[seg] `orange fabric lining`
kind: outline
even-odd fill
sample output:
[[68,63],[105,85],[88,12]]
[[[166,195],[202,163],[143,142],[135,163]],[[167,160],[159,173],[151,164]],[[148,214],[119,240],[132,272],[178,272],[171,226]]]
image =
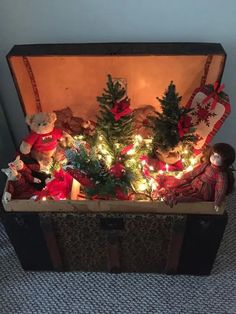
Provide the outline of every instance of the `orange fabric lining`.
[[[195,88],[199,86],[203,75],[207,56],[92,56],[41,56],[33,57],[31,56],[27,58],[31,68],[38,92],[41,109],[43,111],[59,110],[68,106],[71,108],[75,116],[79,116],[85,119],[92,119],[95,117],[98,107],[96,96],[100,96],[106,84],[107,78],[107,74],[111,74],[115,78],[123,78],[127,83],[127,91],[128,95],[131,99],[131,107],[134,108],[149,104],[159,109],[159,103],[156,99],[157,96],[161,97],[172,79],[176,85],[177,90],[183,97],[182,105],[185,105]],[[26,113],[31,114],[39,110],[35,97],[35,92],[32,86],[32,78],[26,68],[25,63],[22,57],[14,56],[10,60],[13,70],[24,104]],[[218,77],[223,56],[218,55],[213,57],[210,67],[206,83],[213,83]]]

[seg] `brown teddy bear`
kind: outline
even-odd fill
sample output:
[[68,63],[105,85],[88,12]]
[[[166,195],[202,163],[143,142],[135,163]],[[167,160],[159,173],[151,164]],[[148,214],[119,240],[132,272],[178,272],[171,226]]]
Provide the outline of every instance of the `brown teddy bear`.
[[57,118],[56,114],[53,112],[49,113],[41,112],[26,117],[26,122],[29,126],[31,130],[30,134],[24,139],[20,146],[20,150],[22,154],[31,154],[32,158],[38,161],[40,165],[40,170],[48,170],[52,162],[52,158],[57,148],[59,141],[68,143],[72,144],[73,138],[67,133],[61,130],[54,127],[55,122]]

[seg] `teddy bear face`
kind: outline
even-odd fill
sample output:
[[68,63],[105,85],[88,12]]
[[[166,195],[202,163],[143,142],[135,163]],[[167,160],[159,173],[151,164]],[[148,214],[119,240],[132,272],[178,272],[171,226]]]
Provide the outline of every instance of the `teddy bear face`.
[[27,124],[29,125],[31,130],[38,134],[46,134],[52,132],[54,128],[54,124],[56,120],[56,114],[54,113],[39,113],[29,116],[27,116],[26,119]]

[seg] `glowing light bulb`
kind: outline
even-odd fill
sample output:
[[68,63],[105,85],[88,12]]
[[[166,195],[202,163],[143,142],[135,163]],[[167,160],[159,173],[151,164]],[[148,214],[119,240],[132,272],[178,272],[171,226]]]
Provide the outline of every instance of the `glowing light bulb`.
[[191,156],[190,161],[191,165],[195,165],[196,163],[196,158],[192,157]]
[[135,140],[138,142],[142,142],[143,141],[143,137],[140,135],[135,135]]
[[158,184],[152,177],[149,182],[152,189],[153,190],[155,190],[158,186]]
[[154,190],[158,187],[158,184],[156,182],[151,185],[153,191]]
[[165,171],[161,170],[160,169],[159,174],[163,174],[164,172]]
[[181,178],[183,174],[182,173],[178,173],[176,176],[176,178],[180,179]]
[[107,163],[110,164],[112,163],[112,156],[111,155],[107,155],[106,158]]
[[186,170],[188,172],[193,170],[193,166],[190,165]]
[[148,143],[151,144],[152,143],[152,139],[145,139],[145,143],[148,144]]
[[99,136],[99,140],[102,141],[103,139],[103,137],[101,136]]
[[167,173],[169,170],[169,165],[167,164],[165,165],[166,171]]
[[127,153],[127,155],[134,155],[135,153],[135,149],[134,148],[130,149]]
[[142,183],[140,183],[138,187],[139,190],[141,191],[145,191],[147,187],[146,188],[146,184]]
[[153,171],[154,169],[154,167],[153,166],[149,166],[149,170]]
[[143,159],[141,162],[142,165],[145,165],[146,163],[145,159],[144,161]]
[[48,199],[45,197],[46,196],[42,197],[42,201],[46,201]]

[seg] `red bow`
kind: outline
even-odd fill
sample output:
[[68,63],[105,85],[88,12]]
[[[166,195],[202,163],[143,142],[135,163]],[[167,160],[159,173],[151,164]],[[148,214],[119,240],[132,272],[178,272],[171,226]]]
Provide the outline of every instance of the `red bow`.
[[116,121],[120,120],[123,116],[129,115],[129,114],[133,111],[129,108],[130,104],[129,100],[125,99],[119,102],[115,102],[114,106],[111,110],[111,111],[113,114]]
[[214,85],[214,91],[203,100],[203,102],[204,104],[208,102],[212,97],[213,99],[211,106],[211,110],[214,110],[218,101],[219,97],[220,92],[221,93],[225,86],[226,85],[222,84],[219,87],[219,82],[215,82]]
[[177,128],[178,126],[178,133],[181,139],[184,135],[184,134],[188,132],[190,127],[192,126],[192,122],[191,122],[192,120],[190,116],[181,116],[178,123]]

